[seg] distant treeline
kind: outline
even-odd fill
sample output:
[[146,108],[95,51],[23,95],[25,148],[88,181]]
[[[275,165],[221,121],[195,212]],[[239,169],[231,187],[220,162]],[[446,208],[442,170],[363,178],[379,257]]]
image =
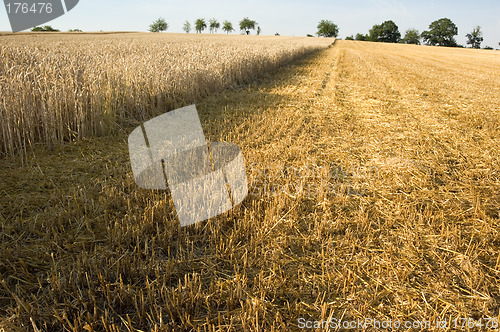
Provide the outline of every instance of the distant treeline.
[[[369,41],[380,42],[414,44],[420,45],[422,43],[428,45],[452,47],[465,47],[462,45],[458,44],[455,38],[458,34],[458,28],[449,18],[443,18],[434,21],[429,25],[429,29],[420,33],[417,29],[407,29],[403,38],[397,25],[391,20],[386,21],[381,24],[377,24],[372,27],[367,34],[363,34],[359,33],[354,36],[352,35],[345,38],[347,40]],[[471,32],[466,34],[467,40],[467,44],[474,48],[479,49],[484,39],[480,26],[475,26]],[[494,49],[486,45],[485,49]]]
[[[458,34],[458,27],[448,18],[442,18],[432,22],[429,26],[429,29],[420,33],[417,29],[407,29],[403,38],[400,32],[399,28],[395,22],[391,20],[386,21],[380,24],[376,24],[369,30],[367,34],[358,33],[355,35],[346,36],[346,40],[370,41],[375,42],[400,43],[421,45],[422,43],[427,45],[451,47],[465,47],[462,45],[458,44],[455,38]],[[217,33],[220,28],[227,34],[235,30],[232,23],[226,19],[221,23],[215,18],[209,19],[208,21],[203,18],[199,18],[192,23],[186,20],[183,26],[183,30],[187,33],[191,32],[193,28],[196,33],[201,33],[207,29],[211,33]],[[337,37],[339,33],[339,29],[337,25],[331,21],[327,20],[321,20],[318,25],[316,35],[322,37]],[[482,31],[480,26],[475,26],[471,32],[466,34],[467,44],[474,48],[479,49],[484,40]],[[258,36],[261,32],[261,28],[256,21],[246,17],[239,22],[240,31],[244,34],[250,34],[250,30],[255,30]],[[149,32],[159,32],[166,31],[169,25],[164,18],[159,18],[149,26]],[[58,32],[58,30],[46,25],[42,27],[35,27],[30,31],[51,32]],[[70,32],[82,32],[78,29],[71,29]],[[486,49],[494,49],[490,45],[483,48]],[[313,37],[310,33],[307,37]]]
[[[194,29],[196,33],[202,33],[207,27],[211,33],[217,33],[221,27],[221,23],[217,19],[213,18],[208,20],[208,22],[203,18],[198,18],[194,23]],[[247,16],[239,22],[239,27],[242,32],[246,34],[250,34],[250,30],[256,30],[257,35],[260,35],[261,31],[261,28],[255,20],[250,20]],[[149,26],[149,32],[160,32],[168,30],[169,25],[164,18],[159,18]],[[229,33],[235,30],[232,23],[228,20],[224,20],[222,24],[222,30],[228,34]],[[190,33],[192,29],[191,23],[187,20],[186,20],[183,26],[183,30],[187,33]]]

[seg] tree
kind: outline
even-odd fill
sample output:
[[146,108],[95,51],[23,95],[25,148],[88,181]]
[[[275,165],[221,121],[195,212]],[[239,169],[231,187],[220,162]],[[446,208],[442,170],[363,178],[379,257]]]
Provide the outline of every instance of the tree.
[[260,35],[261,31],[261,27],[259,25],[257,28],[257,35]]
[[42,27],[34,27],[30,30],[33,32],[59,32],[60,30],[52,28],[50,25],[46,25]]
[[205,19],[200,18],[195,21],[195,29],[197,33],[201,33],[207,26]]
[[217,31],[220,27],[220,23],[214,18],[213,18],[209,20],[209,27],[210,33],[216,33]]
[[368,40],[368,37],[365,35],[358,33],[357,33],[355,37],[355,40],[360,41],[364,41]]
[[253,20],[251,20],[247,17],[243,19],[239,22],[240,30],[245,31],[247,35],[249,35],[251,29],[254,30],[257,24],[257,22]]
[[81,32],[83,31],[77,28],[74,29],[69,29],[68,32]]
[[434,45],[452,47],[458,46],[454,37],[454,36],[458,35],[458,28],[450,19],[446,18],[442,18],[433,22],[429,26],[429,30],[422,32],[421,36],[427,45]]
[[166,31],[168,28],[168,23],[162,18],[160,18],[158,19],[150,25],[149,31],[152,32],[157,32]]
[[401,36],[398,26],[391,20],[386,21],[379,25],[374,25],[369,31],[369,40],[376,42],[399,43]]
[[476,26],[472,31],[471,33],[467,34],[466,35],[467,39],[467,44],[470,44],[472,48],[479,49],[480,49],[481,43],[482,43],[484,39],[483,39],[481,30],[480,26]]
[[222,26],[223,31],[224,31],[228,34],[233,31],[234,31],[234,29],[232,23],[226,20],[223,23],[223,28]]
[[191,30],[191,26],[190,22],[186,20],[183,26],[183,30],[187,33],[189,33]]
[[347,40],[354,40],[354,38],[351,34],[350,36],[348,36],[344,39]]
[[421,37],[420,36],[420,32],[416,29],[409,29],[405,31],[405,36],[401,41],[406,44],[413,44],[420,45],[420,41]]
[[339,32],[339,30],[338,26],[331,21],[327,20],[321,20],[318,25],[317,27],[318,31],[317,30],[317,35],[321,37],[337,37]]

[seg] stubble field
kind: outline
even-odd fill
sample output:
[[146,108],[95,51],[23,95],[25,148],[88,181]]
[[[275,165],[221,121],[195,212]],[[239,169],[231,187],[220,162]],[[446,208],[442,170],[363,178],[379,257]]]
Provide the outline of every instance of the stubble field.
[[[139,189],[134,183],[127,150],[127,136],[138,123],[136,118],[119,122],[112,135],[85,138],[58,146],[29,148],[24,161],[7,157],[0,160],[1,193],[0,326],[7,330],[129,331],[172,330],[228,331],[237,330],[294,330],[320,322],[371,320],[401,322],[401,330],[438,330],[435,321],[447,321],[446,331],[460,329],[465,318],[492,324],[500,317],[500,173],[500,54],[492,51],[337,41],[334,46],[316,52],[259,80],[195,100],[207,139],[239,144],[245,158],[250,194],[241,205],[225,215],[180,229],[171,199],[166,192]],[[469,329],[485,330],[486,326]]]

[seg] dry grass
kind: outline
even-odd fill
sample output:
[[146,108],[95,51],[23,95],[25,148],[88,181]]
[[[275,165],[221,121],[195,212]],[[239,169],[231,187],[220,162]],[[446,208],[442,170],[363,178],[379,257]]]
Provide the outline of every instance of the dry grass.
[[199,98],[231,86],[247,82],[301,56],[329,45],[330,40],[306,38],[176,34],[59,34],[36,34],[0,35],[0,116],[2,120],[0,138],[0,155],[22,152],[26,155],[27,148],[41,142],[50,145],[110,132],[119,124],[134,118],[142,120],[184,104],[193,102]]
[[[299,317],[314,320],[372,318],[380,320],[420,321],[451,320],[458,318],[500,318],[500,199],[499,158],[500,54],[495,52],[339,41],[334,47],[313,55],[262,81],[203,99],[198,105],[206,137],[213,141],[231,141],[243,148],[252,194],[231,213],[180,230],[169,197],[162,191],[141,190],[135,186],[128,162],[126,139],[133,126],[120,128],[114,136],[79,141],[49,151],[38,149],[22,168],[4,160],[0,166],[2,196],[0,246],[0,325],[11,331],[28,329],[81,331],[194,330],[204,331],[261,330],[297,330]],[[437,330],[433,325],[424,330]]]

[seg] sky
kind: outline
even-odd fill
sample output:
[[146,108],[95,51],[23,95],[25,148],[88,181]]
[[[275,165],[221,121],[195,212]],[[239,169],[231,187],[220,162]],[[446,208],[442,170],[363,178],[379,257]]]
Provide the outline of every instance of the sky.
[[[323,19],[332,20],[340,29],[339,38],[360,33],[365,34],[375,24],[379,24],[386,20],[394,20],[403,36],[408,28],[415,28],[421,31],[426,30],[432,21],[445,17],[449,18],[459,27],[459,34],[456,38],[460,44],[466,45],[466,35],[477,25],[481,26],[484,38],[483,46],[500,47],[500,0],[423,0],[419,1],[399,0],[362,0],[340,1],[312,0],[307,1],[291,0],[268,1],[262,0],[251,1],[217,0],[185,0],[181,1],[153,0],[132,1],[128,0],[80,0],[79,4],[65,15],[46,24],[63,31],[73,28],[77,28],[86,31],[146,31],[151,23],[161,16],[170,24],[167,32],[183,32],[182,28],[185,21],[190,21],[192,25],[197,18],[216,18],[221,22],[226,19],[232,22],[235,29],[242,18],[247,17],[258,22],[261,27],[263,35],[273,35],[277,33],[288,36],[303,36],[316,33],[318,22]],[[7,31],[11,30],[5,7],[0,9],[0,31]]]

